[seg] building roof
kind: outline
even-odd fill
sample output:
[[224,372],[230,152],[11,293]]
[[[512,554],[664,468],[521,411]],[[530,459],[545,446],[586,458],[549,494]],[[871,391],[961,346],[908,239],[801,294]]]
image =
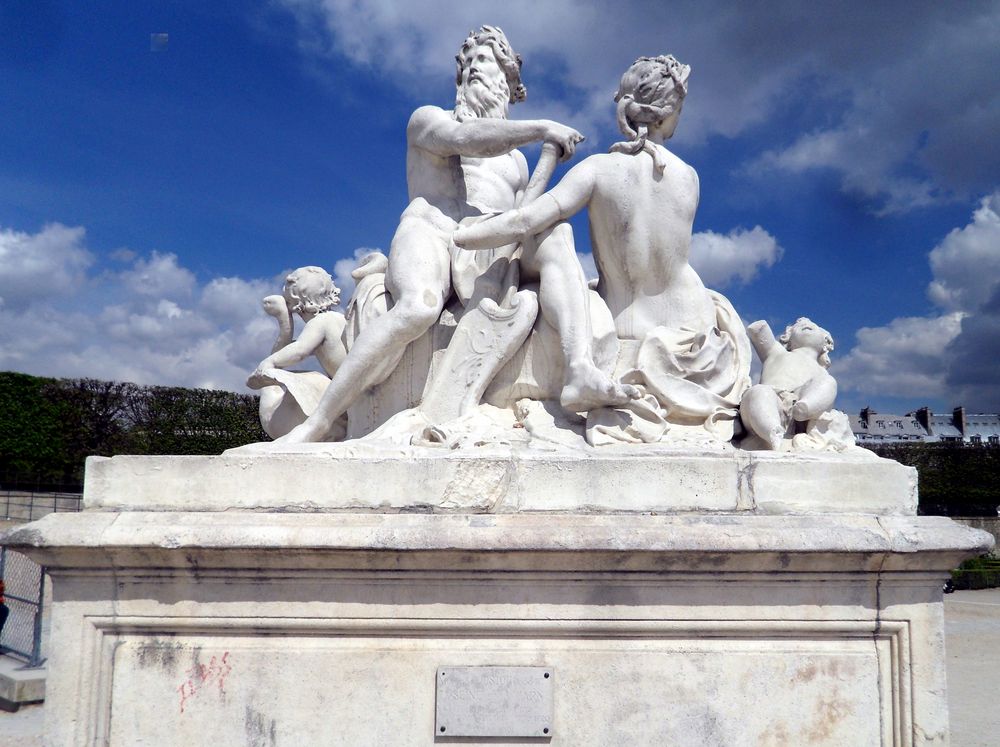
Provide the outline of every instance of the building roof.
[[929,418],[930,430],[931,435],[938,438],[951,438],[962,439],[962,434],[954,424],[952,414],[930,414]]
[[886,440],[923,440],[928,436],[927,432],[915,417],[911,415],[897,415],[872,412],[866,420],[859,416],[849,416],[852,431],[857,435],[872,438],[878,438]]
[[965,437],[979,436],[984,439],[990,436],[1000,436],[1000,415],[992,414],[966,414]]
[[[927,408],[905,415],[878,413],[866,408],[858,415],[848,415],[850,426],[857,439],[865,441],[927,441],[932,442],[944,440],[971,441],[996,444],[1000,439],[1000,414],[990,413],[973,413],[962,415],[962,409],[958,408],[952,413],[930,413]],[[929,427],[925,429],[917,417],[926,418]],[[964,433],[961,427],[964,418]]]

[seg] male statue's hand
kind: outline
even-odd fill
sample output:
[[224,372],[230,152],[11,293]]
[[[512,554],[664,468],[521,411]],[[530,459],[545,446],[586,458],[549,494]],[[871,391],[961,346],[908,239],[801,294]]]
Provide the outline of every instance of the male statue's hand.
[[566,161],[574,155],[576,145],[586,139],[582,134],[574,129],[556,122],[552,121],[549,124],[548,131],[544,139],[547,142],[553,142],[561,148],[562,153],[560,159],[562,161]]

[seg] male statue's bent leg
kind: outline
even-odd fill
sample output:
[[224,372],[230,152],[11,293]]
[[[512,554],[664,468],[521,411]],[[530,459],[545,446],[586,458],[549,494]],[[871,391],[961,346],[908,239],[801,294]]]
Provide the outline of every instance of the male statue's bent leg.
[[394,304],[384,315],[372,321],[356,339],[348,355],[333,377],[316,410],[307,420],[278,441],[284,443],[303,443],[323,440],[336,421],[364,391],[384,381],[397,366],[408,345],[427,331],[439,317],[450,290],[450,269],[447,242],[436,227],[418,217],[408,216],[404,213],[391,247],[386,283],[387,290],[394,299]]

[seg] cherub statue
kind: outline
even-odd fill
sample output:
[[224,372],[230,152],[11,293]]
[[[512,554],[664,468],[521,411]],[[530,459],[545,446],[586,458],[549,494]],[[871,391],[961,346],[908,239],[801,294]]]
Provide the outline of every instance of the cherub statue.
[[[346,324],[344,315],[334,310],[339,303],[340,293],[331,276],[320,267],[308,266],[296,269],[286,277],[282,295],[267,296],[262,303],[265,312],[277,321],[279,332],[270,355],[262,361],[248,379],[247,386],[261,391],[259,414],[263,429],[273,438],[279,438],[304,421],[316,408],[327,386],[347,354],[343,337]],[[315,356],[325,372],[309,371],[289,371],[285,369],[311,356]],[[298,338],[293,340],[293,320],[296,313],[305,324]],[[331,432],[329,440],[343,438],[346,424],[342,422]]]
[[830,364],[829,352],[835,347],[830,333],[803,316],[798,319],[776,340],[768,324],[763,319],[747,326],[749,337],[763,364],[760,382],[743,393],[740,405],[740,415],[744,426],[750,433],[741,446],[745,448],[781,450],[784,439],[794,437],[797,424],[802,424],[798,430],[808,431],[809,425],[832,409],[837,393],[837,383],[827,370]]

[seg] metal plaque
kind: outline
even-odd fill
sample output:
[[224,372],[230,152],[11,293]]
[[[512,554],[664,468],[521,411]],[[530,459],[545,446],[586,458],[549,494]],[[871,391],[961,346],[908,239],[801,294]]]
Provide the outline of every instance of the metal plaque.
[[435,735],[441,737],[551,737],[553,733],[553,691],[554,669],[545,667],[509,666],[438,667],[436,686],[436,712]]

